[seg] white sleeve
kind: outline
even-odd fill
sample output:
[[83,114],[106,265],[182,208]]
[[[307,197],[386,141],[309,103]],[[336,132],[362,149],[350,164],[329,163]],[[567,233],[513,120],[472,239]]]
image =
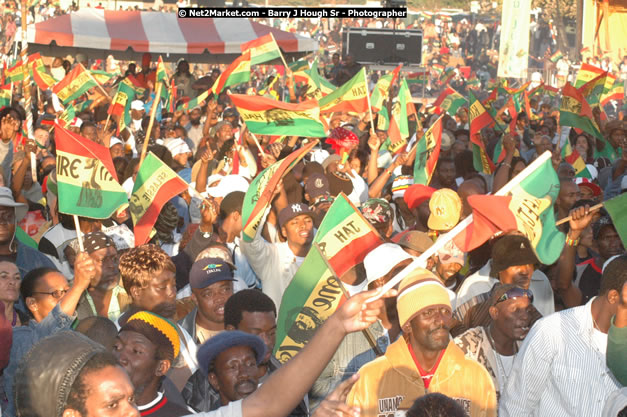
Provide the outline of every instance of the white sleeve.
[[243,413],[242,400],[238,400],[240,401],[231,402],[227,405],[220,408],[216,410],[208,412],[204,412],[186,416],[184,417],[242,417]]

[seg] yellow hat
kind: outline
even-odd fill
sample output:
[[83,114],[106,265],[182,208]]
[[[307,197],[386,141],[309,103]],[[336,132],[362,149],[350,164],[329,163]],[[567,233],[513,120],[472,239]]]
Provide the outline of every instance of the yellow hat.
[[451,308],[450,298],[445,288],[433,273],[423,268],[417,268],[401,281],[397,298],[397,309],[399,317],[399,321],[402,328],[406,324],[422,309],[436,305],[444,305]]
[[121,327],[120,332],[125,331],[133,331],[144,335],[149,340],[159,346],[163,346],[169,351],[168,353],[172,355],[170,360],[174,360],[178,356],[180,348],[179,336],[175,324],[164,318],[154,313],[146,311],[141,311],[132,315],[125,324]]
[[451,229],[456,226],[459,221],[461,215],[462,203],[460,198],[456,192],[448,188],[444,188],[434,192],[429,200],[430,215],[428,219],[428,226],[431,230],[442,231],[446,231]]

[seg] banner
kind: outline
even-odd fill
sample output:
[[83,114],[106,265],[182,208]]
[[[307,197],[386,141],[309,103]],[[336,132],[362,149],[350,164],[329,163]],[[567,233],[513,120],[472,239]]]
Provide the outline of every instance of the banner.
[[527,78],[529,42],[530,10],[531,0],[504,0],[502,6],[501,31],[499,54],[498,73],[498,77]]

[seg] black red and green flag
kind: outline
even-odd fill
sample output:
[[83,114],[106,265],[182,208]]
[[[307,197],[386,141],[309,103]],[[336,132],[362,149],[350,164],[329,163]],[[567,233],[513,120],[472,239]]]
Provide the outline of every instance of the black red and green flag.
[[384,103],[388,96],[389,90],[391,85],[393,85],[403,64],[399,64],[391,73],[387,74],[381,76],[377,82],[371,94],[370,100],[372,111],[376,113],[383,107]]
[[323,125],[320,121],[320,109],[316,100],[311,100],[299,103],[288,103],[271,99],[266,97],[231,94],[229,96],[232,102],[237,108],[241,118],[246,124],[251,133],[265,135],[294,135],[310,137],[325,137],[326,133]]
[[550,157],[520,182],[507,196],[489,195],[476,195],[468,197],[468,203],[471,207],[473,212],[473,222],[459,235],[455,239],[456,245],[464,252],[470,251],[480,246],[497,233],[506,233],[518,230],[528,238],[534,251],[540,263],[550,265],[557,261],[564,247],[565,235],[557,229],[553,206],[559,193],[560,183],[558,176],[552,165]]
[[129,210],[134,225],[135,245],[139,246],[148,242],[154,225],[164,204],[177,195],[188,189],[188,184],[167,165],[151,152],[149,152],[142,163],[137,174],[129,204]]
[[66,76],[53,87],[52,92],[57,95],[59,99],[64,105],[76,99],[87,92],[91,88],[96,87],[98,84],[87,70],[79,62]]
[[368,111],[368,89],[365,68],[362,68],[357,74],[344,84],[331,93],[318,100],[321,114],[340,111],[347,112],[355,112],[360,113]]
[[127,195],[118,181],[115,169],[108,148],[67,130],[57,123],[55,127],[55,138],[57,154],[57,179],[59,212],[91,218],[102,219],[109,218],[115,211],[128,202]]
[[611,146],[601,133],[599,128],[596,123],[590,106],[579,90],[578,90],[568,82],[562,89],[562,99],[560,107],[560,124],[563,126],[568,126],[580,129],[587,133],[604,142],[607,146]]
[[[353,267],[363,261],[366,255],[383,242],[376,230],[351,203],[344,194],[340,193],[324,217],[315,236],[312,247],[286,289],[282,299],[277,322],[276,345],[274,354],[279,361],[286,362],[302,349],[309,340],[297,330],[300,314],[315,315],[321,324],[331,315],[344,300],[341,284],[337,280]],[[320,303],[321,294],[325,301]]]
[[242,221],[243,229],[242,234],[244,241],[251,242],[255,237],[266,211],[270,205],[277,185],[282,178],[319,142],[316,139],[307,143],[306,145],[268,167],[255,177],[251,183],[245,195],[242,210]]
[[443,127],[442,122],[444,115],[441,115],[431,126],[418,142],[416,146],[416,157],[414,167],[414,184],[428,185],[430,182],[436,167],[440,152],[442,131]]
[[470,140],[472,144],[473,158],[473,165],[476,170],[491,175],[495,168],[493,161],[489,157],[487,153],[486,148],[481,136],[481,130],[494,122],[491,116],[479,100],[475,97],[473,93],[469,91],[470,106],[469,107],[470,135]]

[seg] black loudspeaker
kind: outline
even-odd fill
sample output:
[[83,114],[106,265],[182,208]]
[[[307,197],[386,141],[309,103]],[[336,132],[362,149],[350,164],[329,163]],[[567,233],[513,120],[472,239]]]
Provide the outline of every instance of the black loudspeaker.
[[351,54],[355,59],[355,61],[361,64],[392,65],[405,64],[420,65],[422,62],[422,45],[423,35],[422,30],[405,30],[362,28],[344,28],[342,33],[343,41],[343,55]]

